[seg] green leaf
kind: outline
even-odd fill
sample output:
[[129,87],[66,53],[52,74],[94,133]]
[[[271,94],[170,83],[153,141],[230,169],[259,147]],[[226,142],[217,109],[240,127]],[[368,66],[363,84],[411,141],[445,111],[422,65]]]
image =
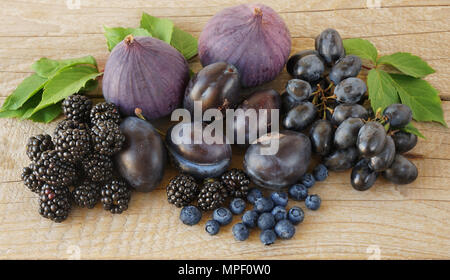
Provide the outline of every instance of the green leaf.
[[435,121],[440,123],[445,126],[447,125],[444,119],[443,111],[440,98],[439,97],[439,92],[426,81],[421,79],[399,74],[390,74],[395,87],[398,92],[402,103],[410,107],[413,113],[413,118],[417,121]]
[[368,74],[367,81],[369,97],[373,111],[377,113],[377,110],[384,110],[388,106],[395,103],[399,103],[400,100],[392,79],[389,74],[381,70],[375,69],[371,69]]
[[347,39],[343,41],[344,46],[346,53],[346,54],[350,54],[359,56],[360,58],[369,60],[375,64],[377,60],[378,54],[377,50],[371,42],[367,40],[356,38],[352,38],[354,39]]
[[34,74],[22,80],[23,81],[16,89],[12,94],[7,97],[0,111],[10,111],[19,109],[24,103],[42,89],[48,80],[43,78],[36,74]]
[[419,57],[411,54],[407,53],[398,52],[391,55],[383,56],[378,59],[378,64],[383,64],[390,65],[394,67],[403,73],[410,76],[417,78],[422,78],[430,74],[435,73],[435,70],[429,66],[426,62]]
[[426,137],[422,134],[421,133],[412,123],[409,123],[408,125],[403,128],[399,129],[402,131],[409,133],[411,133],[421,138],[426,139]]
[[148,30],[141,28],[125,28],[119,27],[111,28],[104,26],[105,33],[104,34],[107,40],[108,50],[110,51],[119,43],[123,41],[125,37],[129,35],[138,36],[147,36],[151,37],[152,35]]
[[33,114],[49,106],[57,103],[69,96],[73,94],[77,93],[86,85],[88,81],[94,79],[101,74],[94,68],[86,66],[75,67],[69,68],[59,73],[51,80],[45,85],[44,90],[40,104],[34,109]]
[[39,111],[27,119],[29,119],[35,122],[48,123],[55,119],[56,118],[62,113],[62,109],[61,102],[56,103],[58,104],[54,104],[47,107],[46,108]]
[[189,33],[182,30],[177,27],[174,27],[171,41],[171,45],[174,47],[188,60],[197,55],[198,51],[198,42],[196,38],[194,37]]
[[94,57],[90,56],[86,56],[80,58],[61,60],[54,60],[46,58],[42,58],[34,63],[31,67],[39,76],[46,78],[51,78],[55,75],[60,71],[67,68],[79,65],[93,65],[97,69],[97,63]]
[[144,12],[141,19],[140,27],[147,30],[154,37],[166,42],[166,43],[171,44],[172,34],[174,30],[174,25],[172,21],[167,19],[160,18],[152,16]]
[[39,91],[24,103],[19,109],[11,110],[7,110],[0,112],[0,118],[21,118],[27,114],[28,112],[32,112],[36,106],[40,103],[42,95],[42,91],[43,90]]

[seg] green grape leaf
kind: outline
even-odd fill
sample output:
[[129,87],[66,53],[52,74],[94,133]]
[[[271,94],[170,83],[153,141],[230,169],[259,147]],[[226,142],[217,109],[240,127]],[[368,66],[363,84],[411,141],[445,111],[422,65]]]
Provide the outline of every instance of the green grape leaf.
[[413,113],[413,118],[417,121],[433,121],[438,122],[447,127],[444,117],[441,101],[439,97],[439,92],[426,81],[421,79],[416,78],[400,74],[389,74],[397,91],[402,103],[410,107]]
[[49,106],[57,103],[61,101],[67,97],[73,94],[77,93],[83,88],[84,88],[89,81],[101,75],[95,68],[86,66],[79,66],[75,67],[69,68],[59,73],[51,80],[45,85],[44,90],[40,104],[34,109],[33,114]]
[[411,133],[421,138],[426,139],[426,137],[411,123],[408,124],[408,125],[403,128],[399,129],[402,131],[409,133]]
[[360,57],[360,58],[369,60],[373,63],[376,64],[378,54],[377,50],[371,42],[367,40],[356,38],[351,38],[353,39],[349,39],[343,40],[344,47],[347,55],[355,55]]
[[392,66],[400,71],[405,74],[417,78],[422,78],[430,74],[435,73],[435,70],[429,66],[426,62],[419,57],[411,54],[407,53],[398,52],[391,55],[383,56],[378,59],[378,64],[384,64]]
[[383,111],[386,107],[390,105],[395,103],[399,103],[400,100],[392,79],[389,74],[381,70],[375,69],[371,69],[368,74],[367,81],[369,97],[373,111],[376,112],[379,110]]
[[198,51],[198,42],[196,38],[194,37],[189,33],[182,30],[177,27],[174,27],[171,41],[171,45],[174,47],[188,60],[197,55]]
[[166,42],[166,43],[171,44],[172,34],[174,30],[174,25],[172,21],[167,19],[155,17],[148,14],[144,12],[141,19],[140,27],[147,30],[154,37]]
[[32,97],[44,87],[48,80],[48,79],[42,77],[36,74],[33,74],[23,80],[12,94],[7,97],[0,111],[0,112],[7,111],[11,111],[18,110],[26,101]]
[[148,30],[141,28],[125,28],[119,27],[111,28],[104,26],[104,30],[105,32],[104,34],[107,40],[108,50],[112,51],[116,45],[123,41],[125,37],[129,35],[138,36],[147,36],[151,37],[152,35]]
[[80,65],[91,65],[97,67],[97,63],[94,57],[90,56],[80,57],[80,58],[60,60],[54,60],[46,58],[42,58],[34,63],[31,67],[39,76],[50,79],[54,76],[60,71],[67,68]]
[[62,109],[61,102],[57,103],[49,106],[35,113],[29,117],[27,118],[35,122],[48,123],[52,121],[56,118],[62,113]]

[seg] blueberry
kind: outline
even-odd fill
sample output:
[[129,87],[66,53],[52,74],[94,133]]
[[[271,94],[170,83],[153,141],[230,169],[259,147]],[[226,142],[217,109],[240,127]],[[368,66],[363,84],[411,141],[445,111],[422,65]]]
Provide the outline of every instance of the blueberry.
[[232,216],[233,218],[231,211],[227,208],[221,207],[213,211],[213,220],[217,221],[221,226],[228,225],[232,220]]
[[282,220],[287,218],[287,212],[285,208],[286,207],[280,206],[275,206],[271,212],[271,213],[275,218],[276,221]]
[[202,212],[195,206],[186,206],[182,208],[180,215],[180,220],[185,224],[190,226],[195,225],[201,220],[202,216]]
[[278,222],[275,227],[275,232],[279,238],[284,239],[290,239],[294,236],[295,232],[295,228],[293,224],[288,220],[282,220]]
[[263,195],[262,191],[256,188],[251,188],[253,189],[250,189],[247,196],[247,200],[252,204],[255,204],[256,200],[263,197]]
[[309,189],[309,188],[313,187],[316,181],[314,177],[311,173],[307,173],[305,174],[304,174],[300,181],[301,183],[302,184]]
[[258,219],[258,227],[262,230],[271,229],[275,226],[276,220],[275,222],[275,218],[271,213],[265,212],[260,215]]
[[261,242],[265,245],[269,245],[273,244],[276,240],[277,236],[275,232],[273,230],[269,229],[261,232],[260,237]]
[[235,239],[238,241],[244,241],[247,239],[248,239],[250,233],[248,228],[242,223],[238,223],[233,226],[232,231],[233,234]]
[[275,205],[278,206],[283,206],[283,207],[287,206],[288,202],[288,194],[284,192],[274,192],[271,194],[271,198]]
[[254,205],[256,211],[260,213],[266,212],[270,212],[273,208],[274,207],[274,203],[271,199],[263,197],[258,199],[257,199]]
[[205,231],[211,235],[215,235],[219,232],[220,228],[220,224],[216,221],[214,220],[210,220],[206,222],[205,227]]
[[326,166],[322,164],[320,164],[315,167],[313,172],[315,180],[318,181],[324,181],[327,179],[328,175],[328,170]]
[[289,188],[289,195],[295,200],[300,201],[306,199],[306,198],[308,195],[308,188],[301,184],[296,184]]
[[311,210],[317,210],[320,208],[321,202],[321,198],[317,195],[310,195],[306,198],[305,203],[306,207]]
[[250,211],[246,211],[242,217],[243,225],[244,223],[247,227],[252,228],[256,227],[258,218],[259,216],[258,212],[257,212],[254,210],[248,210]]
[[246,205],[245,201],[241,198],[236,198],[232,200],[230,204],[230,209],[233,214],[238,215],[243,213],[246,207]]
[[288,213],[288,218],[290,222],[294,225],[297,225],[303,222],[305,216],[303,210],[299,207],[295,206],[291,208]]

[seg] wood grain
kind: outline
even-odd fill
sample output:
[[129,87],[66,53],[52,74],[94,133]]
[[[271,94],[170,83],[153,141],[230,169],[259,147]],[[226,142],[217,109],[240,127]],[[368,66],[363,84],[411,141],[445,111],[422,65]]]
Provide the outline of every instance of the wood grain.
[[[44,132],[51,133],[55,124],[46,125],[0,118],[0,168],[0,259],[50,258],[115,259],[127,258],[136,259],[208,259],[213,258],[242,259],[369,259],[378,248],[382,259],[448,259],[450,255],[450,145],[449,130],[436,124],[416,124],[426,137],[409,155],[421,171],[418,180],[409,186],[397,186],[380,179],[374,188],[364,193],[354,191],[349,184],[349,172],[333,173],[326,182],[319,183],[312,190],[323,198],[323,205],[319,212],[306,211],[306,221],[297,228],[298,233],[292,241],[280,241],[269,247],[261,246],[257,232],[253,232],[248,242],[239,243],[233,240],[230,226],[223,228],[218,236],[211,237],[204,233],[203,224],[210,216],[205,216],[200,225],[192,227],[182,226],[178,220],[179,210],[167,203],[164,188],[167,181],[177,173],[173,168],[168,168],[161,186],[150,194],[134,194],[128,212],[115,217],[97,206],[94,210],[74,209],[69,219],[61,224],[54,224],[38,216],[36,196],[25,189],[20,180],[21,167],[28,165],[24,147],[29,136]],[[81,9],[69,10],[63,1],[28,0],[20,1],[2,0],[0,4],[0,16],[9,20],[1,22],[0,35],[0,104],[30,72],[30,64],[43,56],[57,59],[88,55],[96,56],[102,68],[108,57],[102,26],[137,26],[142,12],[171,19],[179,26],[197,36],[208,19],[223,8],[246,1],[213,1],[185,0],[125,1],[113,0],[95,1],[81,0]],[[293,52],[313,47],[314,37],[327,27],[337,28],[344,38],[360,37],[370,39],[383,55],[398,51],[406,51],[423,57],[438,72],[426,78],[439,90],[442,100],[450,100],[450,38],[449,1],[422,1],[382,0],[380,8],[368,8],[365,1],[342,0],[284,1],[261,1],[271,6],[286,20],[293,38]],[[281,91],[289,76],[283,72],[277,80],[267,85]],[[233,167],[242,167],[242,150],[234,149]],[[450,124],[450,101],[443,101],[446,122]],[[200,70],[199,60],[195,59],[190,63],[194,70]],[[155,126],[165,127],[166,121],[161,119]]]

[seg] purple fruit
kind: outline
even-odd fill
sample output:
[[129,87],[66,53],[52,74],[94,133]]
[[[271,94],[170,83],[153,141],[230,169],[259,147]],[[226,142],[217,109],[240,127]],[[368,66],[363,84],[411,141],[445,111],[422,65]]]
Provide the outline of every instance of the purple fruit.
[[120,130],[125,136],[126,140],[122,149],[115,157],[115,162],[119,172],[135,190],[142,192],[149,192],[155,189],[158,185],[163,177],[166,160],[166,150],[160,136],[150,123],[135,117],[129,117],[124,119],[120,126]]
[[106,100],[117,105],[123,115],[134,116],[135,108],[141,108],[144,116],[148,119],[154,119],[169,115],[172,111],[180,106],[182,101],[184,91],[189,80],[189,68],[186,60],[177,50],[168,44],[155,38],[149,37],[136,37],[134,38],[130,35],[113,49],[105,67],[103,82],[103,94]]
[[291,46],[291,40],[289,31],[283,19],[271,8],[262,4],[244,4],[224,9],[218,13],[207,23],[202,32],[199,39],[199,56],[203,66],[223,61],[236,66],[241,74],[241,82],[244,87],[253,87],[274,80],[277,75],[281,72],[289,57]]
[[[301,133],[286,130],[278,133],[273,133],[260,137],[255,144],[251,145],[247,150],[244,159],[244,169],[254,183],[262,187],[274,190],[278,190],[289,187],[299,181],[307,169],[311,158],[311,144],[308,137]],[[268,152],[270,146],[278,140],[278,149],[271,154],[263,154],[263,152]]]

